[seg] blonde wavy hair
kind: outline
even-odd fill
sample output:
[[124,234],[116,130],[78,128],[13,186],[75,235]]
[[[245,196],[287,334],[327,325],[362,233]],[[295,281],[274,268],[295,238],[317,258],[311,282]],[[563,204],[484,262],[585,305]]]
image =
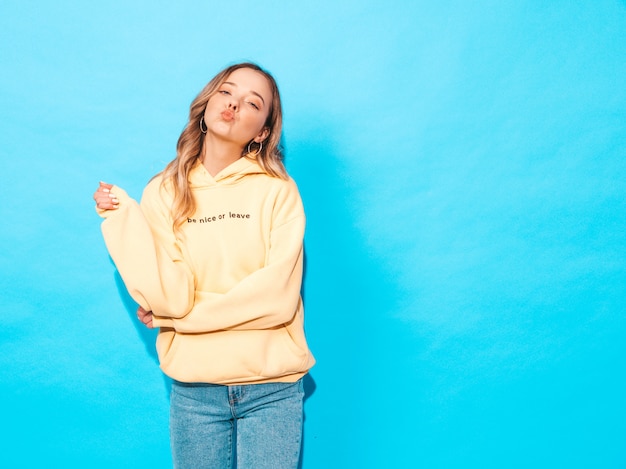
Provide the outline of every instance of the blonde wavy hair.
[[241,156],[255,160],[268,175],[284,179],[288,178],[283,162],[283,155],[280,145],[282,126],[282,109],[279,91],[275,80],[271,74],[254,63],[245,62],[229,66],[220,72],[206,85],[192,102],[190,106],[189,119],[177,142],[177,157],[169,163],[162,173],[162,187],[172,188],[173,194],[173,201],[170,209],[172,214],[174,231],[178,231],[186,219],[193,214],[196,208],[196,203],[189,185],[189,173],[202,153],[204,141],[204,136],[200,128],[200,119],[203,115],[208,101],[233,71],[243,68],[248,68],[258,72],[265,76],[272,92],[272,102],[265,125],[270,129],[269,135],[263,143],[261,150],[248,153],[249,145],[244,148]]

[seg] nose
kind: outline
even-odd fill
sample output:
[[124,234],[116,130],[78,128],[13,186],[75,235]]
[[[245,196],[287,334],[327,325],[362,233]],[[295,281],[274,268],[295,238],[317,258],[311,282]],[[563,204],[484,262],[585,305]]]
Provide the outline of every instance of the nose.
[[236,100],[231,98],[231,99],[228,104],[228,108],[234,110],[232,111],[237,111],[238,107],[238,104]]

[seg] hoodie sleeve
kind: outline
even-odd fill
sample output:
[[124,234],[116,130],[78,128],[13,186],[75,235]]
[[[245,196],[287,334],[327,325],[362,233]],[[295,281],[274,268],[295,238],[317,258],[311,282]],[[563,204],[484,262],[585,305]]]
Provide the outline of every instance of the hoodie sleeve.
[[[138,203],[127,195],[125,191],[117,186],[110,190],[121,200],[117,210],[97,211],[105,219],[101,227],[107,248],[132,298],[145,309],[166,317],[173,316],[183,317],[192,307],[194,300],[194,278],[190,268],[184,261],[180,249],[177,245],[169,221],[169,244],[158,239],[162,233],[167,232],[168,220],[167,210],[161,205],[161,209],[152,211],[153,216],[161,219],[148,221]],[[146,189],[158,190],[158,184],[153,180]],[[159,203],[155,200],[154,207],[158,207]]]
[[219,293],[204,291],[196,291],[194,306],[186,316],[163,320],[158,314],[154,314],[154,324],[158,327],[173,327],[177,332],[190,333],[198,333],[222,330],[236,330],[267,329],[287,324],[293,320],[300,306],[300,293],[303,269],[303,242],[305,219],[301,200],[294,182],[290,181],[278,195],[274,207],[270,237],[270,244],[265,266],[244,278],[226,293]]

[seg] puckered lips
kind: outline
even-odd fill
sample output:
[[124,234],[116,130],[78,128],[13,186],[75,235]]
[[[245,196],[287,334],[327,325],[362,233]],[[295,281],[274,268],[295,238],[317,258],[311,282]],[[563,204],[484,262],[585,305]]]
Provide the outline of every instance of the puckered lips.
[[235,116],[234,112],[232,110],[228,109],[222,111],[221,116],[223,120],[229,122],[234,120]]

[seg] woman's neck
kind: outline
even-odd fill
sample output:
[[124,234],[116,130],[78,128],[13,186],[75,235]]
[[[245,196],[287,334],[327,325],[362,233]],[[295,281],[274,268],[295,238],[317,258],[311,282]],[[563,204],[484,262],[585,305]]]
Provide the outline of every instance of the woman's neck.
[[201,161],[211,176],[214,176],[234,162],[241,158],[242,152],[242,148],[235,144],[232,144],[214,139],[206,138],[203,145]]

